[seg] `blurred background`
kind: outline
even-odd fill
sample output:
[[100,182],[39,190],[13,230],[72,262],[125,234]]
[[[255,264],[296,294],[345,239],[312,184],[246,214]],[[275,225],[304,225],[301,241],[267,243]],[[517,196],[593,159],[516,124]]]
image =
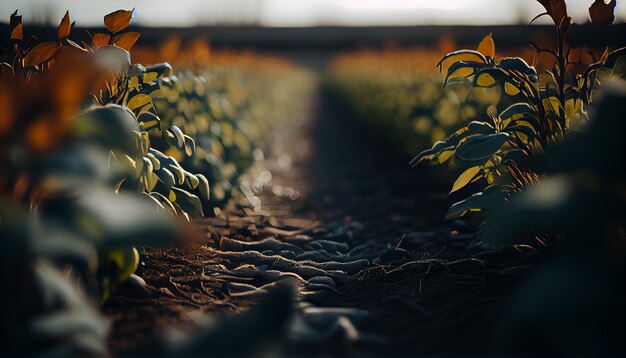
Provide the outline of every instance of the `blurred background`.
[[[42,0],[4,0],[0,6],[3,14],[18,8],[30,22],[45,24],[54,22],[68,10],[80,20],[79,26],[93,26],[101,23],[101,14],[121,8],[137,8],[136,24],[147,26],[160,26],[183,27],[202,25],[257,26],[270,27],[354,26],[393,26],[466,24],[471,25],[502,25],[527,24],[533,17],[542,12],[541,5],[535,1],[523,0],[468,0],[385,0],[303,0],[299,1],[281,0],[193,0],[172,2],[167,0],[138,1],[115,0],[92,2],[73,0],[58,1]],[[588,1],[571,1],[568,10],[575,22],[584,23],[588,16]],[[626,6],[618,2],[615,12],[618,21],[626,20]]]

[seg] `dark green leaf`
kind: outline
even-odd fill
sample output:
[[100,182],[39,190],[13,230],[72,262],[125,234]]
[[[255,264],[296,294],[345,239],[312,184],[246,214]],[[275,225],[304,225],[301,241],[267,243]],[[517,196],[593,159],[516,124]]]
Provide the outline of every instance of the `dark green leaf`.
[[469,138],[458,147],[456,151],[456,157],[465,161],[475,161],[487,159],[497,152],[511,137],[506,133],[495,133],[493,134],[489,134],[471,137]]

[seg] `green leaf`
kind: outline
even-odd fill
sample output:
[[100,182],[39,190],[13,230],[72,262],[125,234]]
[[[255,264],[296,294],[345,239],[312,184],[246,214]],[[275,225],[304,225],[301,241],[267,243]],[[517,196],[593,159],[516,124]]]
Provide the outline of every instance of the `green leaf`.
[[210,187],[209,183],[207,179],[204,175],[200,174],[196,174],[196,178],[200,181],[196,189],[200,194],[201,195],[200,199],[208,201],[210,200]]
[[504,187],[494,185],[486,187],[484,191],[474,194],[468,198],[452,205],[446,215],[446,220],[457,218],[463,216],[469,212],[482,211],[490,208],[503,202],[509,190]]
[[[196,217],[204,217],[201,201],[197,196],[177,187],[172,187],[169,195],[170,201],[172,201],[179,205],[183,211],[192,215]],[[174,200],[170,199],[174,198]]]
[[487,159],[497,152],[510,138],[509,133],[496,133],[490,134],[476,136],[469,138],[456,149],[456,157],[465,161],[477,161]]
[[505,81],[510,78],[507,72],[499,68],[486,68],[478,71],[475,75],[473,81],[473,86],[478,87],[485,87],[489,88],[499,84]]
[[78,138],[88,139],[103,146],[108,149],[115,150],[119,150],[128,154],[132,154],[132,157],[137,157],[140,149],[137,145],[135,132],[139,131],[139,127],[132,112],[126,108],[113,104],[102,107],[97,107],[83,113],[74,118],[72,122],[75,134]]
[[472,50],[461,50],[446,54],[439,62],[437,66],[438,66],[441,72],[449,73],[449,69],[451,65],[457,62],[462,61],[469,61],[481,63],[487,63],[487,59],[480,52]]
[[492,66],[484,63],[473,61],[458,61],[449,66],[446,75],[444,82],[444,87],[451,83],[455,83],[474,75],[475,71],[479,69],[488,68]]
[[193,138],[187,135],[184,135],[185,143],[185,151],[186,155],[190,157],[194,155],[196,151],[196,146],[195,142]]
[[146,67],[146,73],[156,73],[158,78],[165,76],[170,76],[172,72],[172,68],[170,64],[166,62],[158,64]]
[[450,193],[452,193],[462,188],[472,181],[476,176],[480,173],[481,169],[479,166],[473,166],[475,167],[471,167],[463,172],[457,179],[453,185],[452,189],[451,189]]
[[162,167],[160,170],[156,170],[153,172],[157,175],[159,179],[167,189],[169,189],[176,184],[176,180],[172,172],[166,168]]
[[149,112],[143,112],[138,116],[137,120],[142,126],[144,131],[148,131],[151,129],[156,128],[161,131],[161,126],[160,119],[158,116],[153,113]]
[[508,107],[503,111],[501,112],[500,116],[499,116],[501,120],[505,120],[511,118],[515,116],[515,118],[522,117],[526,115],[535,116],[536,114],[533,108],[527,103],[519,102],[521,103],[516,103]]
[[438,159],[440,155],[449,151],[450,150],[455,148],[461,141],[469,136],[481,134],[486,134],[493,133],[494,129],[486,122],[472,121],[465,127],[460,129],[445,140],[436,142],[431,149],[424,150],[411,160],[410,165],[415,166],[424,160]]
[[517,57],[511,58],[504,58],[500,61],[499,65],[503,70],[517,71],[532,77],[533,82],[537,82],[537,72],[535,68],[531,66],[521,58]]
[[169,133],[173,135],[173,136],[176,140],[176,146],[179,148],[183,148],[185,144],[185,138],[183,133],[181,129],[174,125],[172,125],[168,130]]

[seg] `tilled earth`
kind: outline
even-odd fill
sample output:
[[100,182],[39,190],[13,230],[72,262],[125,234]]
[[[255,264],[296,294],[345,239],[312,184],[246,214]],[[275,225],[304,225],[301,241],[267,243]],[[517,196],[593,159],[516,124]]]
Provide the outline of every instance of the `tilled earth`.
[[[212,327],[228,332],[229,322],[237,322],[231,317],[258,305],[271,292],[282,289],[280,282],[288,278],[297,288],[293,310],[287,317],[286,332],[276,328],[282,352],[288,355],[380,355],[484,353],[490,350],[491,327],[509,291],[530,268],[533,255],[512,246],[493,250],[475,241],[475,224],[462,221],[446,222],[442,220],[449,204],[445,185],[438,184],[431,171],[408,168],[406,159],[379,148],[384,147],[357,130],[349,115],[341,111],[322,95],[311,120],[295,130],[279,135],[266,164],[272,178],[265,171],[262,182],[250,185],[262,202],[262,209],[255,211],[235,205],[214,217],[197,222],[206,234],[202,245],[183,249],[144,249],[139,274],[145,281],[145,287],[134,278],[106,304],[105,311],[114,322],[111,340],[113,353],[145,352],[156,338],[159,342],[169,341],[174,332],[188,334]],[[240,324],[248,328],[234,328],[242,337],[229,337],[225,332],[219,344],[246,345],[245,335],[271,335],[274,325],[290,307],[261,306],[262,314]],[[231,354],[250,351],[214,348],[211,352]]]

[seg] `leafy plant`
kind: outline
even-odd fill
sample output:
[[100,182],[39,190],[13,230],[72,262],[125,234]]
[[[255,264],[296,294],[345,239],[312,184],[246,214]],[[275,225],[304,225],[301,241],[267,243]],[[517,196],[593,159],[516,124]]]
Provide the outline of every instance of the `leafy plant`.
[[[129,68],[128,51],[114,45],[82,47],[68,39],[72,26],[67,12],[59,26],[59,41],[32,46],[23,41],[23,27],[20,16],[15,13],[11,17],[13,49],[13,58],[2,63],[0,99],[3,103],[2,130],[3,195],[15,205],[25,206],[29,212],[54,226],[51,232],[61,228],[54,251],[80,269],[81,275],[88,283],[88,287],[105,299],[111,290],[133,273],[138,263],[137,251],[133,246],[143,244],[132,235],[146,235],[147,241],[156,244],[175,235],[175,225],[170,221],[161,219],[163,225],[146,225],[154,219],[144,200],[138,200],[132,193],[112,192],[120,186],[120,177],[135,178],[148,171],[134,164],[132,172],[127,166],[109,162],[111,153],[130,160],[149,151],[149,139],[124,98],[137,101],[133,92],[125,89],[121,101],[124,106],[114,104],[92,106],[78,115],[81,106],[85,107],[93,84],[98,78],[119,77],[119,68]],[[104,18],[112,32],[118,32],[130,23],[130,12],[118,12]],[[151,76],[156,79],[167,65],[155,66],[153,71],[125,77],[130,81]],[[175,165],[184,176],[185,171],[175,162],[164,156],[156,164]],[[86,240],[85,244],[72,243],[63,234],[78,236],[76,240]],[[120,210],[113,203],[126,206],[133,214]],[[125,37],[115,35],[110,41],[125,41]],[[147,86],[156,87],[155,81],[145,81]],[[193,212],[194,207],[182,204],[188,212]],[[99,52],[106,47],[115,54]],[[146,90],[142,85],[138,85],[136,91]],[[96,248],[91,248],[88,243],[96,243]],[[158,230],[151,233],[151,226]],[[99,202],[91,198],[99,196]],[[64,252],[62,245],[68,245]]]
[[[452,205],[447,214],[448,219],[460,217],[470,212],[486,210],[504,201],[512,192],[519,191],[524,187],[539,182],[541,174],[533,170],[533,162],[536,155],[549,149],[554,143],[562,141],[568,132],[577,130],[588,121],[586,107],[593,97],[593,91],[604,78],[624,76],[622,63],[626,54],[626,47],[611,52],[607,50],[599,60],[594,57],[594,63],[585,66],[580,72],[576,63],[570,59],[571,46],[567,44],[566,38],[572,23],[563,0],[539,0],[548,12],[540,15],[549,15],[553,21],[557,39],[556,49],[545,49],[532,45],[537,52],[550,54],[555,60],[553,69],[540,74],[521,58],[496,58],[495,45],[491,35],[486,36],[475,50],[462,50],[446,54],[437,65],[445,75],[444,86],[452,83],[469,81],[474,88],[500,87],[507,96],[508,107],[496,114],[489,114],[489,120],[471,122],[444,140],[435,143],[433,147],[418,154],[412,161],[412,166],[424,161],[440,164],[450,161],[463,170],[452,187],[451,192],[456,192],[471,183],[481,183],[484,189],[466,199]],[[612,5],[601,5],[596,1],[589,10],[592,22],[608,25],[612,20]]]

